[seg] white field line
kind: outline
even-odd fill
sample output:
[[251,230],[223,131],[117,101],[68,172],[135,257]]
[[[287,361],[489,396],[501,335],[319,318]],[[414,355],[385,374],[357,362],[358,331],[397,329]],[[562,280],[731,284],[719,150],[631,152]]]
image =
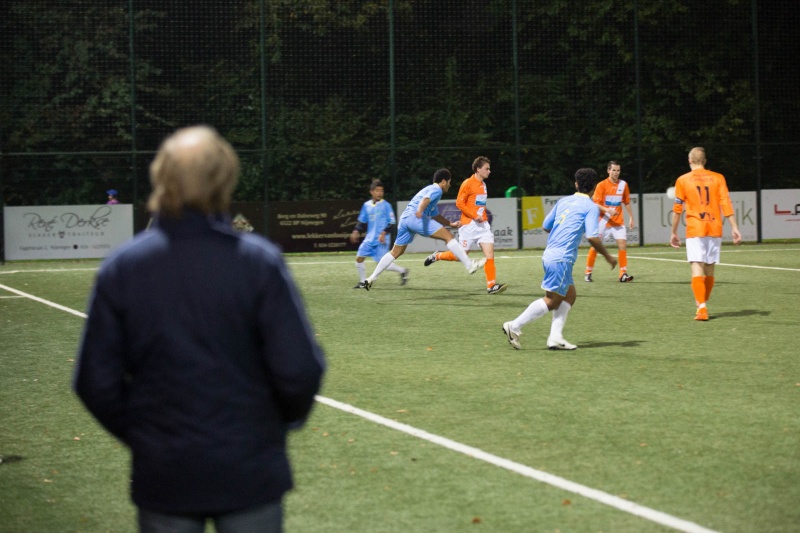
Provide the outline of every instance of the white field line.
[[[763,269],[772,270],[791,271],[800,272],[800,268],[773,267],[769,266],[749,265],[726,263],[717,263],[717,265],[722,266],[746,268]],[[649,257],[636,255],[636,256],[631,255],[630,258],[634,259],[658,261],[676,262],[687,263],[687,259],[673,259]]]
[[[538,481],[579,495],[617,509],[685,533],[717,533],[717,532],[694,523],[632,502],[610,494],[568,480],[486,452],[477,448],[472,447],[381,416],[329,398],[317,395],[316,400],[323,404],[360,417],[370,421],[424,440]],[[1,284],[1,289],[85,319],[86,314]]]
[[[42,269],[0,271],[0,275],[7,274],[32,273],[57,273],[98,270],[99,267],[74,268]],[[736,253],[757,253],[790,252],[800,251],[800,248],[778,249],[760,249],[749,247],[734,249],[729,247],[724,249],[723,254]],[[319,266],[355,263],[353,258],[337,260],[305,262],[291,261],[291,258],[287,258],[286,264],[294,266]],[[654,252],[635,253],[635,257],[630,254],[630,258],[660,260],[648,256],[681,254],[685,258],[685,249]],[[502,255],[503,249],[497,249],[495,256],[500,259],[523,260],[541,258],[542,251],[537,251],[532,255]],[[720,263],[720,265],[781,270],[800,270],[775,267],[740,265]],[[398,259],[397,262],[411,263],[420,262],[418,258],[408,259]],[[685,259],[661,259],[667,261],[686,262]],[[578,257],[585,257],[586,248],[582,248]],[[630,252],[638,249],[632,248]],[[611,251],[616,250],[612,246]]]
[[441,446],[521,475],[570,492],[679,531],[690,533],[715,533],[715,531],[699,525],[647,507],[642,506],[627,500],[568,480],[486,452],[416,428],[323,396],[316,396],[317,401],[326,405],[363,418],[373,422]]
[[54,308],[74,315],[83,318],[87,318],[86,314],[47,300],[35,296],[4,285],[0,283],[0,289],[2,289],[22,297],[24,297]]

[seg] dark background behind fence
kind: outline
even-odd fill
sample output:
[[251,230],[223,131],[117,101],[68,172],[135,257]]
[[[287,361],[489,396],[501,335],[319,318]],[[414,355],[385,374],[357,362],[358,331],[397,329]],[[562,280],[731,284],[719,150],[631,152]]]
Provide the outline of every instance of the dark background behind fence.
[[623,1],[437,0],[419,1],[227,0],[163,1],[10,0],[0,6],[0,188],[4,205],[103,203],[107,188],[119,189],[121,202],[141,205],[149,192],[148,165],[161,140],[177,127],[200,123],[213,124],[239,150],[244,166],[236,200],[264,202],[295,200],[366,199],[371,178],[385,180],[389,199],[409,199],[441,165],[451,168],[458,182],[471,174],[470,162],[479,154],[492,158],[491,196],[500,196],[514,184],[530,195],[569,194],[575,168],[592,165],[602,174],[609,159],[619,160],[634,193],[661,192],[686,170],[686,151],[695,144],[707,147],[710,168],[726,174],[731,190],[797,188],[800,144],[800,37],[800,10],[795,1]]

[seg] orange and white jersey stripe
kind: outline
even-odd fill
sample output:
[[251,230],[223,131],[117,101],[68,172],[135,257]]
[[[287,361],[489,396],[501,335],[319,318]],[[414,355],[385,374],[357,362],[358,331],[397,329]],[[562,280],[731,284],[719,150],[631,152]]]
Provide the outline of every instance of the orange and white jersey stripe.
[[462,225],[466,225],[479,217],[487,221],[486,207],[486,203],[488,195],[486,184],[480,180],[473,174],[470,178],[466,179],[460,186],[456,202],[456,207],[461,211],[462,215],[460,220]]
[[607,219],[606,226],[620,226],[624,225],[624,220],[622,212],[622,204],[626,205],[630,204],[630,194],[628,185],[625,181],[620,179],[615,185],[609,177],[597,184],[592,200],[597,204],[603,206],[616,208],[615,213],[611,216],[601,213],[601,218]]

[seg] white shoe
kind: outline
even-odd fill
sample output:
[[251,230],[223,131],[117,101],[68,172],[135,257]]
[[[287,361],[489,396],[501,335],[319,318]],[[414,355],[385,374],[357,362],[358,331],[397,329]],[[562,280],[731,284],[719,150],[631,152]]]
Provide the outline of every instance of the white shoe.
[[468,274],[473,274],[478,270],[482,269],[487,261],[485,260],[487,259],[483,258],[478,260],[473,260],[469,269],[468,270]]
[[506,335],[509,342],[513,348],[518,350],[521,349],[521,345],[519,341],[519,338],[521,334],[520,332],[514,332],[511,326],[511,322],[505,322],[502,327],[503,331]]
[[563,338],[548,338],[547,343],[548,349],[553,350],[573,350],[577,349],[577,346],[568,342]]

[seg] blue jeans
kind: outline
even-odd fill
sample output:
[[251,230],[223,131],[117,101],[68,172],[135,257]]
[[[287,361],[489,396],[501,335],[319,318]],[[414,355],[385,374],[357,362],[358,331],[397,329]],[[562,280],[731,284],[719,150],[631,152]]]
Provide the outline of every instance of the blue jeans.
[[281,533],[283,517],[281,500],[267,504],[219,515],[176,515],[166,514],[139,508],[138,513],[139,533],[204,533],[206,520],[213,519],[217,533]]

